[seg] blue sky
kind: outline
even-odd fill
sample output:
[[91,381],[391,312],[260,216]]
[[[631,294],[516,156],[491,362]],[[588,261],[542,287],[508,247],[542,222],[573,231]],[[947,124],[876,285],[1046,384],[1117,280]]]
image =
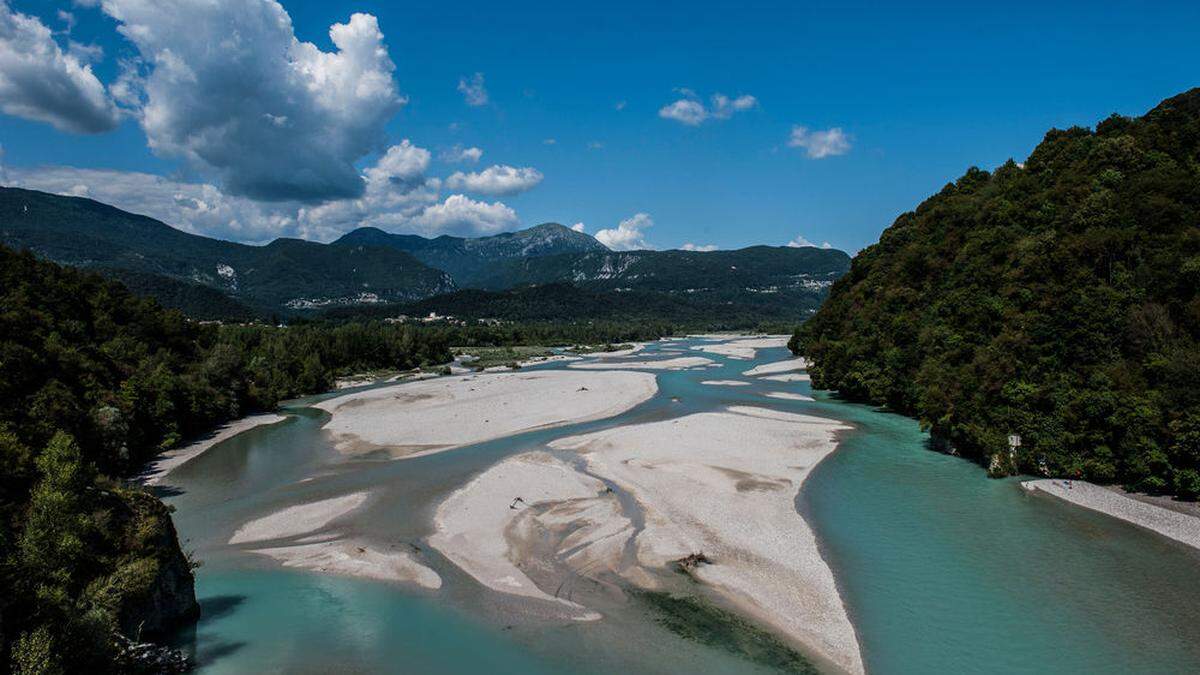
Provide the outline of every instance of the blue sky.
[[[780,245],[799,238],[854,251],[873,242],[892,220],[974,164],[987,168],[1027,155],[1050,126],[1090,125],[1113,112],[1138,115],[1167,97],[1200,85],[1200,3],[952,3],[914,7],[823,6],[806,3],[594,3],[481,3],[285,2],[297,40],[333,54],[329,28],[360,12],[374,16],[391,64],[396,97],[406,101],[359,123],[339,155],[364,172],[404,138],[429,153],[424,166],[388,174],[389,185],[422,185],[423,194],[384,199],[391,211],[371,222],[401,232],[475,234],[551,221],[582,226],[621,245],[673,248],[688,243],[732,248],[761,243]],[[178,129],[146,131],[144,114],[150,95],[120,108],[115,128],[92,134],[63,131],[29,113],[0,114],[0,145],[9,182],[104,198],[203,233],[253,242],[281,235],[327,239],[386,208],[375,204],[303,227],[295,216],[342,198],[280,195],[229,187],[243,172],[185,156]],[[82,3],[9,0],[10,12],[34,17],[50,30],[65,55],[72,43],[101,47],[88,55],[95,77],[114,97],[123,61],[142,58],[141,76],[149,82],[164,62],[117,32],[136,0],[105,0],[103,8]],[[167,192],[207,184],[213,200],[232,199],[228,210],[206,207],[207,218],[175,214],[167,200],[142,203],[113,171],[163,175]],[[299,161],[276,140],[242,150],[256,158],[255,178],[274,171],[286,176]],[[517,176],[523,187],[471,189],[496,176],[448,181],[453,172],[478,173],[493,165],[535,171]],[[825,154],[788,143],[798,125],[819,136],[838,128],[841,141]],[[662,116],[661,110],[679,100],[694,100],[710,116],[695,125]],[[463,91],[480,72],[487,103],[470,106]],[[482,149],[478,162],[446,162],[453,147]],[[176,83],[156,95],[184,97],[176,110],[188,110],[188,92]],[[744,99],[744,109],[719,108],[717,94]],[[0,108],[17,85],[0,81]],[[210,64],[199,75],[239,71]],[[106,171],[66,176],[61,167]],[[464,204],[480,217],[456,221]],[[234,228],[218,222],[222,216],[246,221]],[[196,33],[204,36],[205,15],[197,15]],[[165,132],[175,149],[162,149]]]

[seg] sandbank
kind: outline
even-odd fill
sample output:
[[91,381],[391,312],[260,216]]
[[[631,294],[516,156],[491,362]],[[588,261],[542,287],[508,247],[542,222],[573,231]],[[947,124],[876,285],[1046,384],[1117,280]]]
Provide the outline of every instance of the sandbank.
[[303,535],[323,528],[336,519],[357,509],[367,500],[368,492],[358,492],[313,502],[298,504],[248,522],[237,529],[229,541],[230,544],[240,544],[248,542],[269,540]]
[[[428,540],[431,545],[482,584],[498,592],[530,598],[551,603],[550,613],[578,620],[596,620],[599,614],[560,595],[561,578],[541,586],[528,576],[527,571],[552,567],[554,560],[535,560],[531,551],[547,538],[544,533],[553,530],[563,511],[568,513],[567,523],[588,519],[587,513],[595,512],[591,522],[572,530],[571,554],[578,554],[577,548],[611,538],[611,533],[629,530],[629,521],[619,514],[614,497],[605,492],[604,484],[544,452],[529,452],[509,458],[493,466],[453,493],[438,507],[435,517],[435,532]],[[592,538],[586,531],[590,523]]]
[[815,400],[813,398],[805,395],[789,392],[769,392],[765,394],[766,397],[784,400],[801,401],[810,402]]
[[771,376],[786,373],[798,372],[807,369],[807,364],[803,358],[792,358],[757,366],[741,373],[745,376],[756,377]]
[[715,386],[750,386],[749,382],[737,380],[703,380],[700,384]]
[[659,360],[646,360],[626,362],[601,362],[591,361],[580,363],[572,363],[567,367],[572,369],[593,370],[681,370],[712,365],[719,365],[710,359],[694,356],[686,356]]
[[731,358],[747,360],[755,357],[758,349],[785,347],[789,338],[785,336],[774,336],[770,337],[750,337],[730,339],[726,341],[708,344],[694,345],[690,349],[727,356]]
[[1040,479],[1022,482],[1022,486],[1029,491],[1040,491],[1072,503],[1136,525],[1200,550],[1200,517],[1154,505],[1097,485],[1078,480]]
[[220,427],[211,435],[187,445],[162,453],[148,463],[136,480],[143,485],[151,486],[160,484],[164,477],[175,469],[202,454],[215,445],[255,427],[277,423],[286,419],[286,416],[269,413],[248,416],[228,423]]
[[334,539],[326,541],[265,548],[251,549],[251,552],[265,555],[279,561],[282,566],[334,574],[378,580],[413,584],[431,590],[441,588],[442,579],[434,570],[419,563],[407,552],[394,543],[390,550],[381,550],[370,542],[352,539]]
[[521,371],[446,377],[359,392],[321,402],[315,406],[332,414],[325,427],[341,451],[348,452],[385,449],[394,457],[413,457],[538,429],[604,418],[619,414],[652,397],[658,388],[652,373],[623,372],[577,372],[567,370]]
[[582,452],[590,472],[614,482],[643,508],[645,525],[635,541],[639,563],[659,568],[693,553],[702,553],[712,562],[695,568],[692,576],[751,615],[851,673],[864,671],[858,643],[830,569],[822,558],[813,531],[795,509],[794,499],[811,468],[836,447],[835,433],[846,428],[838,421],[738,405],[723,412],[700,413],[663,421],[622,427],[556,441],[550,446]]

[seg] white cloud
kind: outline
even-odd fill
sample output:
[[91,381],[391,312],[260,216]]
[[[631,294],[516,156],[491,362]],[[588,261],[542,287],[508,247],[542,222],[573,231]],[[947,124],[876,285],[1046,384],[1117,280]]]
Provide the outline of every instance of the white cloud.
[[810,130],[803,126],[796,125],[792,128],[788,143],[789,147],[804,148],[808,157],[814,159],[821,159],[826,157],[846,154],[851,148],[851,139],[839,126],[824,130]]
[[713,244],[703,245],[699,245],[689,242],[681,246],[681,250],[687,251],[708,252],[719,250],[717,246]]
[[442,233],[476,235],[493,233],[513,228],[519,223],[516,213],[511,208],[500,202],[487,203],[473,200],[461,194],[449,195],[443,202],[428,207],[415,219],[416,223],[432,231]]
[[826,241],[819,245],[809,240],[802,235],[797,235],[794,239],[788,242],[786,246],[795,248],[806,247],[815,247],[827,249],[832,248],[832,245]]
[[479,147],[464,147],[456,143],[453,147],[441,152],[441,160],[448,163],[476,163],[481,159],[483,152]]
[[599,141],[591,141],[587,143],[587,148],[591,150],[600,150],[605,147],[603,143]]
[[530,190],[543,180],[543,174],[531,167],[519,168],[502,165],[494,165],[479,172],[466,173],[457,172],[449,176],[445,182],[447,189],[491,195],[512,195]]
[[708,118],[708,112],[703,104],[698,101],[686,99],[680,99],[660,109],[658,113],[661,118],[673,120],[691,126],[697,126]]
[[546,145],[555,145],[558,141],[554,138],[547,138],[543,140],[543,144]]
[[648,214],[640,212],[627,219],[621,221],[616,229],[603,229],[596,232],[595,238],[610,249],[620,251],[654,248],[645,239],[645,230],[653,225],[653,220]]
[[[583,222],[578,222],[571,226],[572,231],[573,230],[581,233],[585,232],[585,226]],[[2,155],[0,155],[0,159],[2,159]],[[0,166],[0,170],[2,170],[2,166]]]
[[360,196],[366,187],[354,163],[383,144],[385,124],[404,103],[392,77],[394,68],[375,16],[357,13],[330,28],[329,35],[336,51],[326,52],[295,37],[290,16],[275,0],[178,0],[170,3],[141,0],[102,0],[102,10],[120,23],[118,30],[137,48],[141,58],[129,61],[115,87],[124,101],[140,101],[139,118],[151,149],[160,156],[184,158],[202,172],[216,175],[226,192],[262,200],[311,202]]
[[[314,206],[296,202],[265,202],[228,194],[212,183],[175,181],[152,174],[67,167],[9,168],[12,185],[66,195],[86,196],[131,212],[147,215],[193,233],[251,243],[262,243],[284,235],[327,242],[352,229],[366,225],[433,236],[448,233],[466,235],[488,234],[520,224],[515,212],[501,202],[476,202],[458,194],[440,200],[441,180],[425,175],[431,160],[430,152],[405,140],[387,150],[374,164],[363,170],[364,193],[357,198],[334,200]],[[4,179],[4,167],[0,161],[0,179]]]
[[51,30],[34,17],[12,11],[6,0],[0,0],[0,110],[7,114],[50,124],[59,130],[75,133],[98,133],[111,130],[119,124],[121,115],[105,88],[91,70],[89,55],[96,53],[85,48],[65,53],[54,39]]
[[320,232],[302,230],[293,215],[265,208],[250,199],[227,196],[212,184],[179,182],[146,173],[64,167],[9,168],[12,185],[72,196],[85,196],[131,212],[149,216],[190,232],[247,242],[262,242],[281,236],[298,236],[323,239]]
[[56,13],[57,18],[65,25],[63,32],[69,34],[74,28],[76,24],[76,18],[73,13],[59,8]]
[[756,97],[749,95],[742,95],[732,99],[722,94],[718,93],[712,96],[711,101],[711,116],[718,119],[727,119],[732,116],[735,112],[741,112],[755,108],[758,104]]
[[759,104],[755,96],[749,95],[741,95],[733,99],[719,92],[712,95],[708,106],[701,102],[692,90],[684,88],[678,90],[684,97],[661,108],[657,114],[662,118],[672,120],[691,126],[697,126],[710,119],[724,120],[732,117],[735,113],[753,109]]
[[620,111],[624,110],[627,106],[627,101],[622,100],[614,103],[614,108],[616,111]]
[[476,107],[486,105],[489,100],[488,93],[485,86],[483,73],[475,72],[470,78],[464,77],[460,78],[457,89],[464,96],[464,100],[468,106]]

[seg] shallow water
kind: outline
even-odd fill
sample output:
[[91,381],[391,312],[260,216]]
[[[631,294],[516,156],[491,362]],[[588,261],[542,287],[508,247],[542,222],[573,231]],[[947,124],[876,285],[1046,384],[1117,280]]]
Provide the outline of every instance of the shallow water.
[[868,669],[883,673],[971,672],[976,673],[1200,673],[1200,553],[1120,521],[1021,488],[1018,480],[988,480],[975,464],[923,449],[926,439],[912,420],[826,399],[817,406],[853,423],[840,448],[814,471],[801,498],[824,544],[826,557],[837,574],[859,635]]
[[[1128,525],[1020,489],[1016,481],[990,481],[976,465],[926,450],[926,439],[911,420],[836,401],[799,402],[765,398],[766,391],[810,393],[807,383],[757,382],[751,387],[701,386],[701,380],[741,379],[740,371],[787,357],[786,349],[761,350],[753,362],[703,354],[721,367],[658,374],[660,391],[654,398],[616,418],[530,433],[406,461],[339,457],[319,430],[325,414],[297,403],[288,422],[253,430],[221,444],[171,475],[177,526],[189,549],[205,562],[196,579],[205,617],[177,640],[196,655],[203,672],[662,672],[762,672],[746,659],[677,637],[659,626],[651,612],[632,603],[606,608],[607,620],[585,624],[537,620],[522,605],[480,587],[423,544],[433,507],[447,494],[499,459],[577,433],[740,404],[751,404],[842,419],[854,425],[837,451],[816,469],[797,502],[823,540],[872,672],[1200,672],[1200,555]],[[353,533],[420,547],[420,558],[444,576],[438,592],[280,569],[274,563],[223,544],[240,523],[291,504],[369,487],[374,497]],[[686,348],[690,342],[652,345],[650,353]]]

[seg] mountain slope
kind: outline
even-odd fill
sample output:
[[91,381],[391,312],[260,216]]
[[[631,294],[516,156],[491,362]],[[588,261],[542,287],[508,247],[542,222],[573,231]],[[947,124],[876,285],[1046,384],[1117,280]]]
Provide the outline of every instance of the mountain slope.
[[820,291],[849,268],[849,255],[832,249],[755,246],[738,250],[702,252],[677,250],[659,251],[594,252],[515,260],[498,267],[478,284],[484,288],[499,289],[516,285],[567,282],[598,289],[632,289],[694,293],[699,291],[752,289],[757,292],[778,292],[784,290]]
[[[975,168],[887,228],[877,244],[861,252],[820,311],[797,331],[792,348],[810,359],[814,385],[917,416],[954,450],[988,463],[994,473],[1046,471],[1194,498],[1200,495],[1200,388],[1196,387],[1196,364],[1200,362],[1200,88],[1162,102],[1142,118],[1109,117],[1093,131],[1082,128],[1050,131],[1022,167],[1010,161],[991,174]],[[1008,434],[1022,436],[1014,467],[1008,459]]]
[[184,233],[154,219],[130,213],[90,200],[12,188],[0,188],[0,242],[15,248],[26,248],[48,259],[72,266],[124,270],[196,283],[221,290],[244,303],[271,310],[308,308],[316,306],[414,300],[454,289],[454,284],[444,273],[428,267],[407,254],[390,248],[359,245],[327,245],[291,239],[279,239],[261,248]]
[[359,228],[343,236],[336,243],[346,244],[390,247],[411,254],[425,264],[449,273],[459,286],[475,286],[478,281],[491,275],[493,266],[506,261],[525,259],[551,255],[592,251],[608,251],[605,246],[590,236],[556,223],[546,223],[525,230],[477,238],[463,238],[444,235],[431,239],[414,235],[393,234],[371,227]]

